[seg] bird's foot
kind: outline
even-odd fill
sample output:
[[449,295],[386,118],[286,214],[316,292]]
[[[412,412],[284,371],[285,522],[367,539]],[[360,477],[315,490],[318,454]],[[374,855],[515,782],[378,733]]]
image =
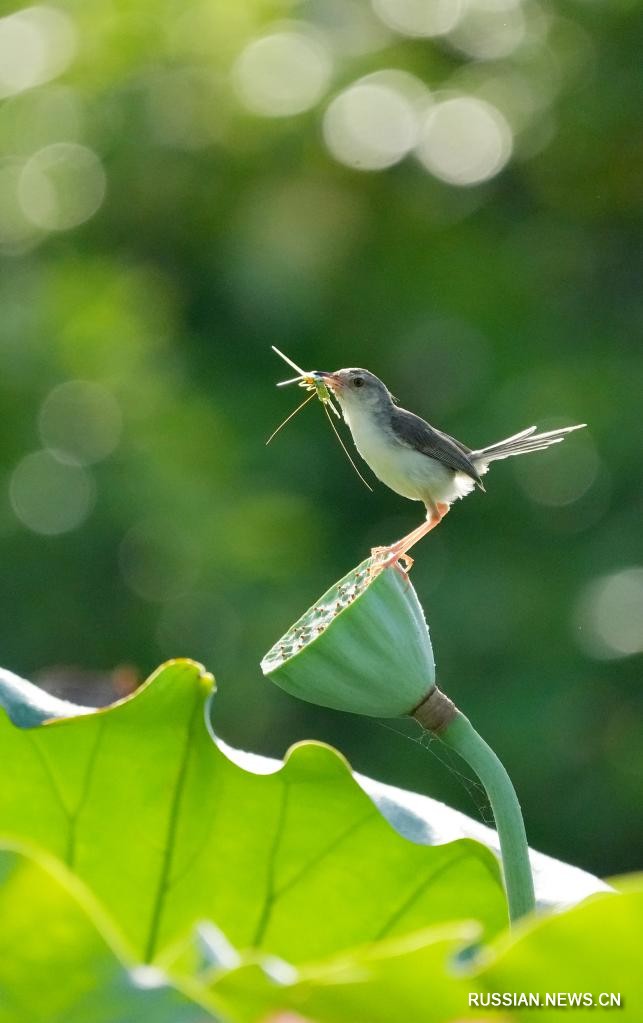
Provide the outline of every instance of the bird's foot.
[[371,549],[371,553],[372,563],[370,571],[374,574],[379,574],[379,572],[391,567],[408,583],[408,574],[414,562],[413,558],[406,554],[398,544],[388,547],[376,547]]

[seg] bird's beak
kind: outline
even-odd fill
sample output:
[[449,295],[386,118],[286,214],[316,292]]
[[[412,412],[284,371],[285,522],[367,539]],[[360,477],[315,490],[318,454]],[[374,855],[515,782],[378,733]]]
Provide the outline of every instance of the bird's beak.
[[315,371],[315,376],[320,377],[333,393],[340,391],[343,385],[342,381],[338,374],[325,371]]

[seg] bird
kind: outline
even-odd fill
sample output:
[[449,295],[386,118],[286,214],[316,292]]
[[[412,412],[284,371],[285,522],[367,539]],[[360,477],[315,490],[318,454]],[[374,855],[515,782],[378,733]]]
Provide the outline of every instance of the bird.
[[431,425],[416,414],[399,407],[384,382],[365,368],[345,368],[333,372],[314,371],[314,377],[322,380],[338,403],[357,450],[378,479],[396,493],[410,500],[423,502],[427,519],[418,527],[390,546],[373,548],[372,553],[380,568],[403,564],[408,572],[413,562],[407,551],[441,522],[454,502],[470,494],[476,487],[485,490],[482,479],[492,462],[514,456],[543,450],[562,441],[570,433],[587,425],[578,424],[544,432],[532,426],[489,446],[473,449]]

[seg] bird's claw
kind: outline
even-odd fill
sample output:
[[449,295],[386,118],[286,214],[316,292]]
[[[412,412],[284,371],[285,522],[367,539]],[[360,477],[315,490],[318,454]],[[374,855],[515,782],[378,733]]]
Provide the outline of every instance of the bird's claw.
[[395,547],[376,547],[371,549],[371,553],[372,563],[370,571],[374,574],[379,574],[379,572],[391,567],[401,576],[405,583],[409,582],[408,574],[414,562],[413,557]]

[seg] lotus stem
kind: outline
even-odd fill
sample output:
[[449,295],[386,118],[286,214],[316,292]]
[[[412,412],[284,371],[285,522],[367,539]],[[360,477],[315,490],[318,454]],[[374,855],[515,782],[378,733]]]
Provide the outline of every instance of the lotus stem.
[[504,766],[491,748],[478,733],[471,723],[436,686],[414,713],[414,717],[428,730],[437,735],[447,746],[456,751],[478,776],[489,798],[495,821],[499,840],[510,922],[514,923],[535,909],[535,896],[526,835],[521,809],[514,787]]

